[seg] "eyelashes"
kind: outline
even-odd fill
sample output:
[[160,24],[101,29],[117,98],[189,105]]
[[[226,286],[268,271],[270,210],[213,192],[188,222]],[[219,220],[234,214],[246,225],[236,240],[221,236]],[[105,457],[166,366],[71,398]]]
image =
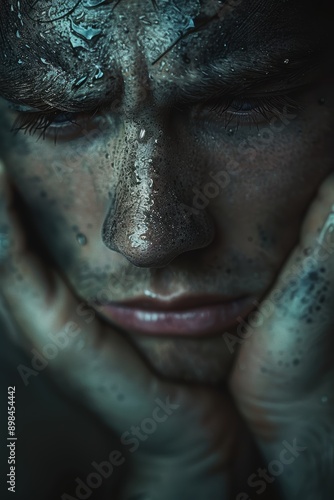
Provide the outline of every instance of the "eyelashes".
[[294,99],[289,95],[270,94],[265,96],[256,96],[246,99],[242,98],[228,99],[222,102],[220,100],[207,102],[196,111],[197,118],[221,123],[224,128],[232,127],[238,128],[245,125],[258,127],[265,124],[270,124],[273,118],[278,118],[285,114],[298,113],[304,108]]
[[37,140],[53,139],[56,145],[58,140],[70,141],[80,137],[89,132],[93,129],[97,128],[97,118],[99,110],[88,113],[79,112],[81,113],[61,112],[56,110],[52,112],[25,112],[19,111],[11,129],[15,133],[21,131],[30,136],[37,136]]
[[[241,126],[248,125],[257,127],[269,123],[274,118],[278,118],[286,113],[302,111],[300,104],[289,95],[269,95],[263,96],[255,96],[248,98],[239,96],[235,98],[227,98],[206,101],[189,107],[191,118],[208,123],[218,124],[225,128],[233,126],[237,129]],[[107,118],[108,110],[99,107],[95,111],[74,113],[55,110],[45,112],[39,111],[22,111],[16,110],[17,116],[12,127],[14,133],[21,131],[30,136],[37,135],[37,139],[51,139],[56,143],[60,140],[65,142],[77,139],[84,136],[88,132],[101,126],[101,117]]]

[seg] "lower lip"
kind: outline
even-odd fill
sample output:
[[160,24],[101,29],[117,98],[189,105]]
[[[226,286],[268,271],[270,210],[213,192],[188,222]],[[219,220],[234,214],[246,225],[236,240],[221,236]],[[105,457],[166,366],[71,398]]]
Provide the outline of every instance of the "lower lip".
[[254,307],[249,298],[242,299],[180,311],[159,311],[141,310],[130,307],[120,306],[102,306],[99,310],[102,315],[127,331],[152,336],[172,336],[203,337],[223,333],[226,329],[236,325],[241,318],[246,316]]

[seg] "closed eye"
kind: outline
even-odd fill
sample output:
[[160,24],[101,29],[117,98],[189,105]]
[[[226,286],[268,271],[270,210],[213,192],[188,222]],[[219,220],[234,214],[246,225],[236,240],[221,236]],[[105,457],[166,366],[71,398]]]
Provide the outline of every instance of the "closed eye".
[[53,139],[55,143],[59,140],[69,141],[77,139],[84,136],[92,130],[97,128],[101,125],[99,119],[101,115],[99,108],[94,111],[86,112],[65,112],[56,110],[47,112],[39,111],[24,111],[16,110],[16,117],[11,130],[15,133],[22,131],[26,134],[33,136],[38,135],[37,139]]
[[225,97],[220,99],[206,101],[203,105],[199,104],[196,108],[194,113],[196,118],[208,121],[220,121],[225,128],[232,125],[238,128],[243,125],[253,125],[257,126],[270,123],[273,118],[277,118],[283,114],[301,111],[303,109],[301,105],[289,95],[269,94],[265,95],[246,97],[239,96],[234,98]]

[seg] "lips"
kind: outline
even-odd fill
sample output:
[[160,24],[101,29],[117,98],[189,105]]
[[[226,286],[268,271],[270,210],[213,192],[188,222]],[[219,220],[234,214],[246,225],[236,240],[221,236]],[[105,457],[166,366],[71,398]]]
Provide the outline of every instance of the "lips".
[[130,332],[152,336],[206,337],[222,333],[238,323],[238,318],[246,316],[254,307],[254,300],[249,297],[245,297],[230,299],[214,296],[187,296],[174,300],[156,300],[145,298],[140,298],[119,303],[110,303],[98,306],[100,314],[120,327]]

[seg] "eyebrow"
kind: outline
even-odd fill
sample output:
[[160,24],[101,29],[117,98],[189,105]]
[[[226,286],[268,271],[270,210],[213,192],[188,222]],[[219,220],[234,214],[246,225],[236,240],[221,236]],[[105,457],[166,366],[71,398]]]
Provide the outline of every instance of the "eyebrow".
[[[256,50],[242,53],[244,60],[240,59],[240,53],[236,54],[224,55],[208,64],[193,71],[189,70],[183,76],[182,80],[173,85],[173,100],[176,104],[195,103],[227,97],[248,96],[292,89],[308,83],[319,77],[328,60],[320,47],[316,49],[304,48],[295,51],[278,49],[268,51],[269,56],[262,51]],[[84,100],[73,93],[73,88],[69,81],[67,90],[59,94],[50,91],[51,81],[46,89],[39,89],[38,94],[34,94],[35,84],[27,80],[25,76],[17,75],[17,84],[10,86],[5,98],[16,105],[25,104],[46,113],[51,113],[56,110],[68,112],[94,112],[97,108],[111,106],[120,95],[120,86],[114,78],[114,92],[110,88],[103,93],[103,88],[99,95],[86,92]],[[248,62],[256,59],[256,65]],[[51,94],[46,99],[46,93]]]
[[[302,49],[291,51],[278,49],[275,53],[271,49],[269,57],[261,51],[244,52],[244,61],[238,59],[232,54],[212,62],[204,68],[201,67],[199,75],[193,74],[191,78],[185,80],[179,88],[178,96],[181,101],[194,102],[203,101],[203,94],[207,99],[231,96],[246,95],[250,94],[254,95],[266,92],[278,92],[298,87],[302,84],[311,83],[314,79],[326,74],[326,68],[328,61],[326,54],[321,48],[313,49]],[[256,60],[255,64],[250,62]]]

